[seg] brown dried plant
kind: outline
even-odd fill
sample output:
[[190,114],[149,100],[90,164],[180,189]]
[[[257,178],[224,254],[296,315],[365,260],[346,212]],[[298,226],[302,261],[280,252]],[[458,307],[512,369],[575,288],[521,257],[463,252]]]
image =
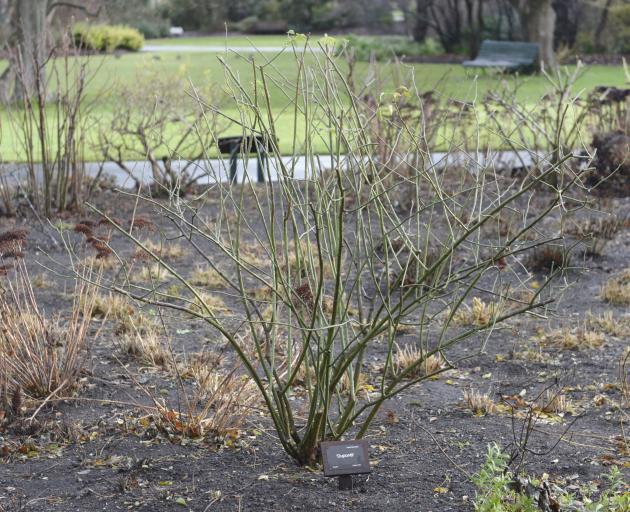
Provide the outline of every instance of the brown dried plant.
[[258,399],[257,388],[247,376],[240,373],[237,366],[227,370],[212,363],[206,364],[203,359],[196,359],[185,374],[192,377],[192,390],[185,384],[182,373],[178,377],[180,391],[176,402],[157,396],[149,389],[141,387],[153,402],[154,407],[150,408],[152,418],[157,428],[169,436],[196,438],[210,437],[217,440],[221,440],[229,436],[236,437],[240,428]]
[[626,306],[630,305],[630,268],[627,268],[619,274],[608,279],[602,288],[601,293],[602,299],[611,304],[621,306]]
[[120,349],[123,353],[131,356],[135,358],[145,365],[167,369],[170,365],[173,358],[168,350],[160,340],[159,333],[154,330],[150,330],[146,332],[142,332],[136,329],[134,332],[125,333],[121,338],[119,342]]
[[463,398],[465,406],[477,416],[481,416],[493,413],[496,409],[496,404],[488,394],[471,388],[472,389],[465,389]]
[[539,338],[539,343],[543,346],[559,350],[581,350],[598,348],[602,346],[605,341],[605,337],[603,333],[598,331],[592,330],[585,326],[581,326],[574,329],[565,328],[553,329],[540,333]]
[[26,394],[33,398],[46,398],[52,395],[63,396],[75,387],[84,366],[91,317],[83,314],[82,304],[93,304],[95,299],[95,287],[82,280],[78,280],[75,287],[75,297],[69,319],[65,320],[58,316],[46,317],[38,304],[25,265],[19,264],[15,278],[7,283],[7,293],[0,298],[0,370],[11,388],[19,388]]
[[436,374],[446,366],[444,359],[440,354],[432,354],[427,356],[426,352],[411,343],[401,348],[397,344],[397,349],[394,355],[394,368],[396,373],[399,374],[406,371],[409,378],[417,377],[423,375],[432,375]]
[[453,318],[455,324],[463,326],[487,326],[493,323],[497,318],[503,314],[504,310],[503,305],[494,302],[486,303],[478,297],[474,297],[470,306],[465,306],[457,311]]
[[0,234],[0,258],[4,259],[9,258],[20,259],[24,257],[24,250],[26,243],[27,236],[29,231],[25,229],[13,229]]

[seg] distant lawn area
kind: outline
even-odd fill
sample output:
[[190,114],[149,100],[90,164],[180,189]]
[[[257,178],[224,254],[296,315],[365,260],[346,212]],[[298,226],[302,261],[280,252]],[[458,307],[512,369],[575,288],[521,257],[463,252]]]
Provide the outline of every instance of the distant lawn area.
[[228,36],[175,37],[156,39],[150,39],[146,41],[146,45],[151,46],[217,46],[240,47],[254,46],[259,47],[270,47],[282,46],[286,44],[288,39],[286,35],[239,35],[237,36],[232,35]]
[[[281,148],[284,153],[292,150],[293,120],[286,90],[297,75],[297,66],[291,47],[280,54],[244,52],[240,55],[232,52],[224,53],[185,53],[185,45],[225,45],[227,39],[219,37],[202,38],[151,40],[148,44],[181,45],[183,52],[131,53],[114,56],[90,57],[91,65],[97,69],[96,76],[89,86],[87,100],[94,102],[93,112],[101,119],[111,118],[112,108],[116,101],[115,88],[145,88],[150,95],[150,84],[142,83],[141,71],[150,68],[166,77],[183,72],[195,85],[217,84],[220,88],[225,82],[225,70],[218,58],[223,58],[247,89],[253,89],[253,65],[265,67],[276,79],[270,87],[271,102],[278,116],[277,121]],[[415,74],[415,83],[421,91],[438,89],[442,98],[452,98],[466,101],[481,100],[488,91],[497,90],[506,84],[512,84],[518,101],[533,105],[550,87],[546,78],[539,75],[518,77],[487,72],[476,75],[459,65],[433,64],[403,65],[398,71],[401,76]],[[576,92],[588,92],[598,85],[625,86],[626,78],[622,67],[592,66],[586,70],[578,82]],[[0,117],[1,126],[0,157],[2,161],[24,161],[24,156],[19,148],[4,107]],[[228,40],[231,47],[256,45],[261,46],[283,46],[287,40],[286,36],[257,36],[252,38],[238,37]],[[85,156],[86,160],[98,160],[100,156],[94,147],[87,147]],[[391,82],[383,84],[383,88],[393,91],[392,72],[383,72],[383,80]],[[227,102],[223,108],[228,115],[237,114],[235,104]],[[364,76],[368,63],[358,63],[357,68],[358,76]],[[228,132],[239,133],[238,126]],[[323,57],[309,56],[308,61]],[[0,72],[6,67],[6,62],[0,66]]]

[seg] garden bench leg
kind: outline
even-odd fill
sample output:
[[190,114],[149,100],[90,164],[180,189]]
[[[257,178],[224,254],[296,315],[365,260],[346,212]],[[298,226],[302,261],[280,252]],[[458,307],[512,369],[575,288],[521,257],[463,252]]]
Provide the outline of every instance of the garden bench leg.
[[230,155],[230,183],[237,183],[237,162],[239,146],[238,144],[233,144],[235,145],[231,148]]

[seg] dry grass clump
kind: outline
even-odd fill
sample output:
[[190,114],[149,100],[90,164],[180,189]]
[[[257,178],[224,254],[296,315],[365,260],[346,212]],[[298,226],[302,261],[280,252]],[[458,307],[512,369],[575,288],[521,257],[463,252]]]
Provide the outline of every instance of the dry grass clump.
[[538,400],[538,409],[543,412],[550,414],[561,414],[567,412],[569,402],[565,394],[556,391],[548,390]]
[[596,239],[612,240],[618,233],[622,229],[629,226],[630,218],[627,216],[623,216],[611,213],[605,217],[592,217],[576,222],[572,228],[568,230],[569,233],[581,238],[591,237]]
[[473,412],[474,415],[481,416],[492,414],[496,409],[496,404],[488,394],[471,388],[464,390],[463,400],[466,408]]
[[126,296],[110,292],[107,294],[97,294],[92,304],[87,306],[82,305],[82,310],[85,315],[103,320],[111,320],[116,322],[116,326],[114,330],[115,334],[120,335],[139,333],[141,335],[152,333],[156,329],[155,321],[146,315],[137,312],[135,307]]
[[[295,279],[302,279],[306,277],[308,268],[312,265],[316,273],[319,273],[319,249],[317,243],[304,239],[297,244],[295,242],[291,243],[286,251],[282,248],[279,249],[278,257],[280,258],[279,265],[279,269],[284,273],[292,275]],[[331,272],[331,267],[324,249],[322,249],[323,273],[325,276],[329,276]]]
[[[319,272],[319,256],[318,247],[316,243],[303,239],[297,244],[294,242],[289,243],[287,247],[277,247],[278,268],[281,272],[288,275],[289,274],[296,279],[301,279],[306,277],[306,270],[311,265]],[[239,250],[239,259],[248,265],[258,268],[268,268],[271,263],[270,254],[260,243],[241,243]],[[329,275],[331,269],[326,254],[322,254],[324,262],[324,274]]]
[[577,222],[568,232],[584,240],[586,247],[586,254],[595,257],[600,257],[604,254],[606,247],[611,240],[615,238],[619,231],[624,228],[630,226],[628,217],[611,213],[605,217],[590,218]]
[[272,298],[273,292],[273,288],[268,286],[261,286],[248,290],[248,296],[249,296],[258,301],[268,301]]
[[230,312],[230,310],[220,296],[210,294],[202,292],[199,299],[195,298],[195,299],[190,307],[192,311],[202,314],[206,313],[208,308],[213,314],[226,314]]
[[137,271],[130,276],[130,280],[134,283],[163,283],[168,281],[171,277],[169,272],[157,262],[149,265],[143,265],[139,271]]
[[591,330],[586,327],[579,327],[574,329],[563,328],[550,330],[539,334],[538,341],[543,346],[555,349],[576,350],[592,349],[601,347],[605,341],[605,336],[602,332]]
[[83,367],[91,316],[81,314],[83,310],[82,304],[93,304],[95,297],[95,288],[79,280],[75,287],[75,297],[69,320],[62,320],[59,316],[51,318],[45,317],[38,305],[25,267],[20,265],[14,282],[8,282],[6,293],[0,297],[0,374],[11,389],[18,389],[33,398],[46,398],[52,394],[63,396],[76,385]]
[[548,363],[550,359],[550,355],[544,352],[539,348],[536,349],[532,348],[527,348],[520,351],[514,351],[512,354],[512,358],[516,360],[526,361],[532,363]]
[[117,258],[113,257],[101,257],[97,254],[95,255],[89,255],[82,261],[82,265],[86,268],[91,268],[99,270],[112,270],[116,268],[121,262]]
[[482,327],[490,325],[500,316],[503,311],[503,305],[491,302],[487,304],[478,297],[474,297],[472,301],[471,306],[463,305],[455,313],[453,317],[453,321],[456,325],[467,326],[477,326]]
[[26,241],[29,231],[26,229],[13,229],[8,231],[7,231],[0,234],[0,258],[4,259],[9,258],[20,259],[24,257],[24,250],[26,245]]
[[199,267],[195,269],[190,277],[189,283],[195,286],[215,288],[219,288],[222,289],[227,287],[227,284],[225,280],[218,271],[208,266],[204,267]]
[[570,258],[567,252],[562,247],[550,246],[545,246],[540,249],[534,250],[530,256],[525,260],[525,265],[529,271],[536,272],[550,272],[562,268],[568,267],[570,263]]
[[630,268],[628,268],[619,274],[608,279],[602,288],[601,293],[602,299],[611,304],[621,306],[626,306],[630,305]]
[[97,318],[118,320],[126,322],[129,318],[135,314],[135,309],[126,297],[122,295],[111,293],[105,295],[101,294],[96,294],[90,302],[83,305],[83,311],[85,315]]
[[44,273],[40,273],[35,276],[31,279],[31,283],[34,288],[43,289],[50,288],[53,284]]
[[269,256],[261,244],[253,242],[242,242],[239,247],[239,259],[244,263],[252,267],[261,268],[268,266],[269,260]]
[[436,374],[443,368],[445,364],[444,360],[440,354],[433,354],[426,358],[423,351],[414,345],[409,344],[401,348],[397,344],[397,349],[394,355],[394,368],[397,375],[411,369],[406,376],[410,378],[414,378],[423,376]]
[[167,369],[170,365],[172,359],[170,351],[165,347],[161,341],[158,333],[154,329],[146,332],[141,332],[137,331],[123,335],[119,342],[120,350],[125,354],[132,356],[136,359],[149,366]]
[[212,366],[207,367],[199,366],[193,374],[194,384],[194,392],[190,395],[186,394],[180,401],[184,403],[176,408],[170,406],[164,401],[159,399],[155,400],[156,420],[156,426],[169,435],[179,435],[184,437],[199,438],[210,435],[216,438],[223,438],[238,431],[258,398],[257,389],[248,377],[240,374],[234,369],[228,372],[217,369]]
[[605,311],[605,312],[597,316],[590,312],[588,314],[586,324],[592,329],[600,330],[612,336],[619,337],[626,337],[630,336],[630,316],[615,316],[612,311]]
[[[146,250],[164,260],[176,260],[182,258],[184,255],[184,250],[182,245],[164,242],[154,242],[150,239],[146,239],[140,243],[146,248]],[[137,247],[134,253],[134,258],[142,260],[147,258],[148,254],[142,247]]]
[[430,246],[427,251],[419,250],[414,250],[399,256],[392,265],[392,276],[393,282],[391,283],[393,287],[404,287],[417,285],[423,278],[427,270],[433,266],[438,260],[440,256],[440,252],[438,247]]

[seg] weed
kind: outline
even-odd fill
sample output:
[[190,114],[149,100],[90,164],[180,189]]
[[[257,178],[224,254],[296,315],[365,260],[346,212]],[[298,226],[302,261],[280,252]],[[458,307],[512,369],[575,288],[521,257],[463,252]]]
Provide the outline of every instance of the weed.
[[588,255],[599,257],[603,255],[606,247],[609,241],[615,238],[615,237],[621,229],[627,226],[629,221],[628,217],[611,214],[605,217],[589,218],[581,222],[575,224],[569,233],[585,240],[586,246],[586,251]]
[[126,297],[111,293],[105,295],[98,294],[90,301],[83,304],[84,315],[102,319],[112,319],[125,322],[136,313],[135,309]]
[[112,252],[108,252],[107,255],[104,253],[98,253],[94,255],[89,255],[83,260],[82,265],[87,268],[91,268],[101,270],[112,270],[118,266],[119,262],[116,258],[110,257],[111,253]]
[[162,399],[154,397],[156,426],[170,436],[180,436],[194,438],[210,436],[221,439],[236,434],[258,397],[257,389],[246,376],[238,374],[235,368],[227,372],[222,372],[214,367],[196,366],[193,376],[195,389],[191,394],[184,391],[180,401],[185,407],[174,408]]
[[609,473],[602,476],[607,486],[596,498],[593,488],[589,485],[580,486],[575,494],[562,489],[557,486],[550,486],[543,475],[542,480],[530,477],[526,474],[515,474],[509,467],[510,457],[496,444],[489,445],[483,466],[472,478],[476,491],[474,502],[475,512],[538,512],[542,510],[580,510],[614,512],[626,512],[630,506],[630,494],[626,493],[627,484],[622,473],[617,466],[611,467]]

